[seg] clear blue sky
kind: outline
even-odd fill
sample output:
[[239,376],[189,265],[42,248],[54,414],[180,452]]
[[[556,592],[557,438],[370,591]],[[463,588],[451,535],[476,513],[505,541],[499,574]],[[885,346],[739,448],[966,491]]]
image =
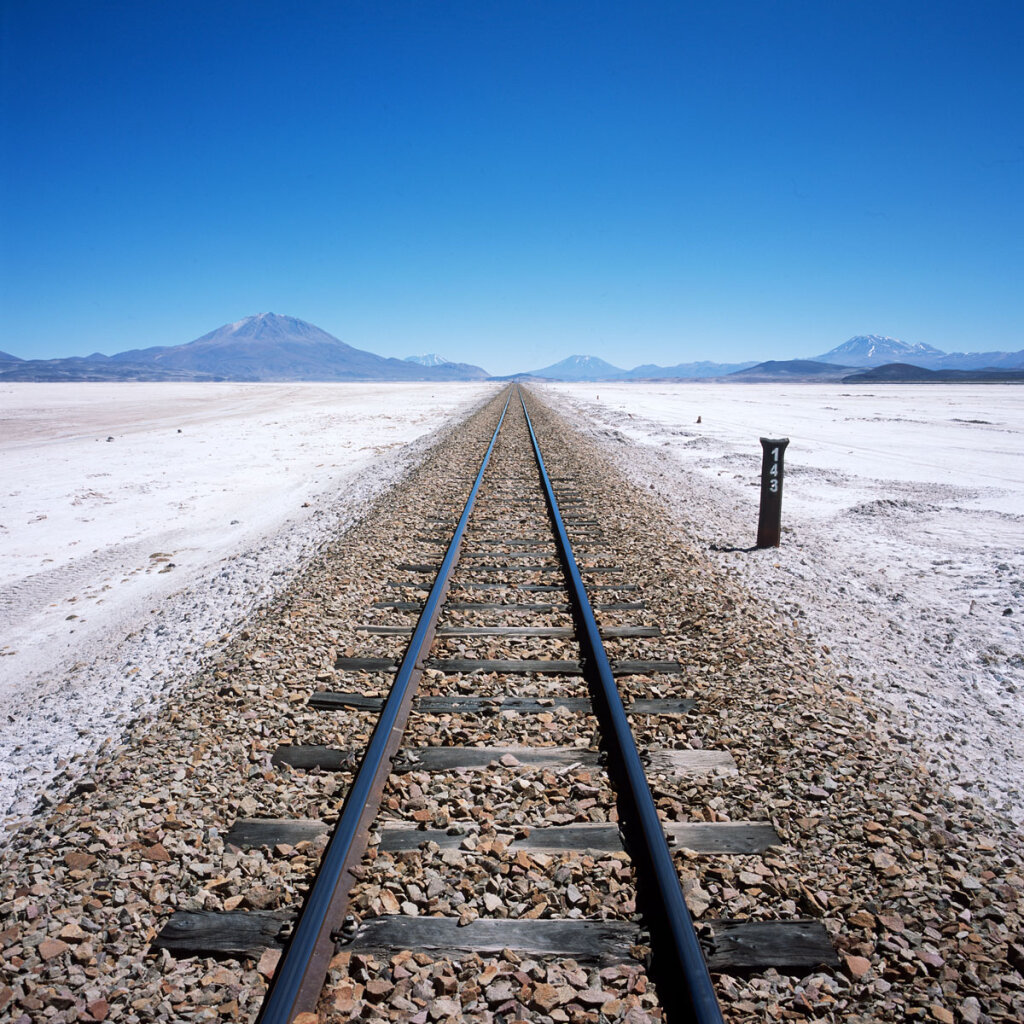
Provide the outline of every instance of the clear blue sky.
[[0,349],[28,358],[184,343],[226,322],[268,309],[310,320],[351,344],[390,356],[435,351],[500,373],[541,366],[573,353],[595,354],[619,365],[792,357],[820,353],[859,333],[882,333],[951,350],[1024,348],[1024,2],[912,2],[524,2],[212,2],[0,0],[2,111],[0,115]]

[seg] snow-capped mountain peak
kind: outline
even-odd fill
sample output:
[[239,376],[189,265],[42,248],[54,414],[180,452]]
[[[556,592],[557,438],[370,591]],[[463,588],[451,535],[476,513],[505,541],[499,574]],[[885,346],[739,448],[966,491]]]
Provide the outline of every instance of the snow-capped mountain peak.
[[425,354],[405,357],[404,361],[418,364],[424,366],[438,366],[453,365],[450,360],[436,353],[429,353]]
[[856,367],[872,367],[896,362],[915,363],[922,359],[941,357],[943,353],[932,346],[922,343],[909,343],[895,338],[873,334],[853,337],[825,354],[812,357],[816,361]]

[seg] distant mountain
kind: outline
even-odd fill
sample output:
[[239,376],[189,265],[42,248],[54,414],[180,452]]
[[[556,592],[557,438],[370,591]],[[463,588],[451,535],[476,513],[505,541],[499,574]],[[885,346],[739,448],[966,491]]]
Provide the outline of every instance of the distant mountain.
[[12,368],[25,361],[23,359],[2,351],[0,351],[0,370]]
[[882,365],[888,363],[913,361],[916,365],[931,357],[941,357],[944,353],[929,345],[921,343],[913,344],[893,338],[878,335],[854,336],[827,353],[812,357],[814,361],[854,367],[866,367]]
[[625,371],[597,357],[585,355],[575,355],[544,368],[496,379],[525,379],[575,381],[596,381],[658,379],[698,379],[721,376],[754,365],[753,361],[727,364],[704,361],[678,364],[666,367],[655,364],[644,364]]
[[983,369],[994,368],[1005,369],[1024,368],[1024,349],[1016,352],[953,353],[943,354],[940,359],[928,360],[925,365],[933,369]]
[[947,383],[951,382],[964,383],[1006,383],[1017,382],[1024,383],[1024,369],[980,369],[972,370],[952,369],[932,370],[913,365],[901,363],[891,363],[841,378],[844,383]]
[[574,355],[541,369],[530,371],[529,376],[538,378],[567,381],[599,381],[621,379],[628,372],[597,357],[586,355]]
[[872,367],[890,364],[906,364],[932,369],[958,369],[1009,368],[1024,367],[1024,350],[1012,353],[1002,352],[946,353],[930,345],[919,343],[912,344],[893,338],[876,335],[854,337],[823,355],[813,357],[815,361],[835,363],[855,367]]
[[478,367],[448,363],[438,366],[423,366],[353,348],[314,325],[297,318],[267,312],[227,324],[187,344],[125,351],[108,358],[98,354],[85,359],[28,361],[16,365],[16,369],[0,372],[0,380],[193,379],[215,379],[247,381],[435,380],[463,380],[486,379],[487,373]]
[[779,361],[769,360],[727,375],[721,379],[728,382],[805,382],[842,380],[853,367],[809,360],[793,360]]
[[472,364],[454,362],[437,354],[432,353],[422,355],[405,357],[403,361],[426,367],[442,368],[453,375],[459,374],[458,379],[488,379],[490,375],[480,367]]
[[626,373],[628,379],[680,378],[685,379],[698,379],[723,376],[755,365],[754,360],[737,363],[719,363],[707,361],[697,361],[664,367],[653,364],[644,364],[636,367]]

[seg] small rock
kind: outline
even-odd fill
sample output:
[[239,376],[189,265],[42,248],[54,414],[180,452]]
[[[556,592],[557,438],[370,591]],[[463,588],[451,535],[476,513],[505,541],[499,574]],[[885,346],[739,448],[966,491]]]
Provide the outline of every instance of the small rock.
[[103,1021],[107,1018],[110,1008],[106,1000],[102,999],[98,999],[88,1004],[86,1008],[94,1021]]
[[373,978],[368,981],[365,986],[365,990],[367,997],[376,1002],[380,1001],[392,991],[394,987],[390,981],[382,978]]
[[505,978],[501,978],[485,988],[485,996],[489,1004],[494,1005],[499,1005],[513,998],[513,988],[511,982]]
[[612,994],[597,988],[588,988],[575,994],[575,1000],[586,1006],[601,1006],[611,998]]
[[554,985],[543,983],[535,986],[531,999],[531,1005],[542,1012],[547,1014],[562,1002],[558,989]]
[[981,1007],[977,998],[973,996],[967,996],[962,1002],[959,1009],[960,1016],[964,1024],[978,1024],[981,1013]]
[[343,982],[332,989],[332,1003],[334,1010],[340,1013],[350,1013],[354,1008],[362,986],[357,987],[354,982]]
[[70,942],[80,942],[88,939],[89,935],[76,923],[70,923],[61,929],[58,934],[60,939]]
[[429,1015],[432,1020],[439,1020],[448,1017],[457,1017],[461,1016],[462,1007],[458,1001],[450,998],[438,998],[433,1000],[429,1008]]
[[48,961],[58,956],[70,948],[67,943],[62,941],[48,938],[43,940],[39,945],[38,950],[39,954],[44,961]]
[[257,967],[258,972],[264,977],[268,979],[272,977],[282,954],[282,950],[273,948],[269,948],[264,951],[259,960]]
[[860,956],[846,955],[843,958],[843,963],[846,974],[854,981],[858,981],[862,979],[871,968],[871,964],[868,959]]
[[96,863],[96,857],[87,853],[78,851],[74,851],[65,855],[64,860],[66,865],[73,870],[83,870],[91,866]]

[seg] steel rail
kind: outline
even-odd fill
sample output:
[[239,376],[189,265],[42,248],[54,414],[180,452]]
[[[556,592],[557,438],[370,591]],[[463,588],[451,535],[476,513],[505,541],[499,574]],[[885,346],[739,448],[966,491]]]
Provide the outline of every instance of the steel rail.
[[600,634],[559,509],[522,393],[517,387],[569,586],[571,602],[578,625],[585,672],[594,689],[602,730],[611,743],[625,789],[619,793],[627,821],[638,829],[639,837],[630,843],[630,853],[646,870],[637,883],[652,882],[652,889],[643,893],[643,904],[653,936],[667,941],[653,943],[659,999],[674,1019],[705,1024],[723,1024],[723,1017],[692,920],[682,893],[681,885]]
[[511,399],[511,389],[437,575],[344,805],[293,933],[279,963],[257,1019],[258,1024],[289,1024],[300,1012],[314,1012],[335,947],[334,937],[347,907],[349,890],[354,881],[350,868],[361,859],[393,756],[398,748],[425,659],[433,639],[437,619],[448,588],[451,573],[457,563],[465,530]]

